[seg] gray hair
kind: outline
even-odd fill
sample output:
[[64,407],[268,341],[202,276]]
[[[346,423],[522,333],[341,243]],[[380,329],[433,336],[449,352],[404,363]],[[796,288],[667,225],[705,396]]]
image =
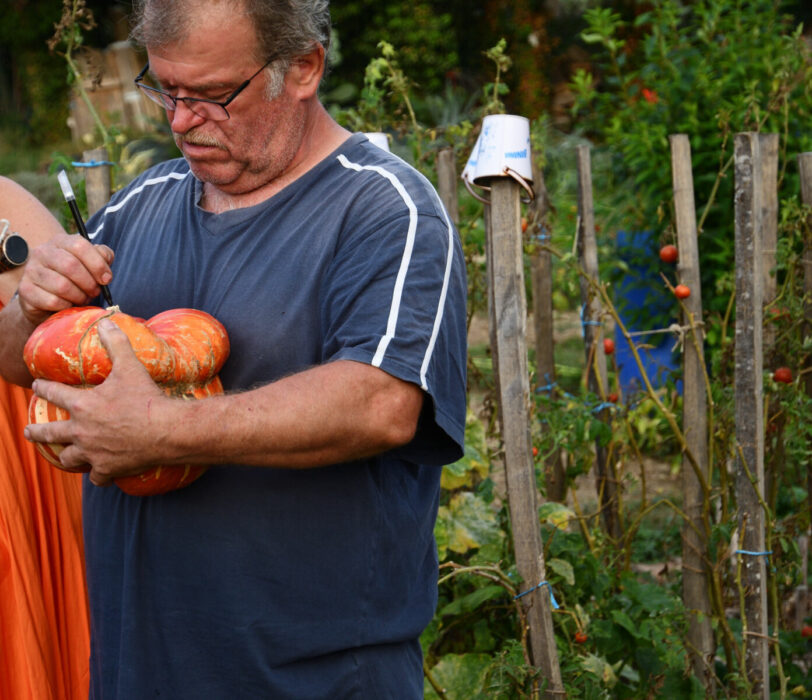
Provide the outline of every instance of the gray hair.
[[273,97],[281,90],[282,80],[292,62],[298,57],[309,53],[317,43],[323,45],[326,55],[329,49],[331,25],[328,0],[135,0],[131,38],[144,47],[165,45],[183,40],[194,27],[197,13],[202,12],[214,2],[227,2],[250,17],[255,27],[260,55],[256,57],[258,61],[274,60],[269,69],[269,97]]

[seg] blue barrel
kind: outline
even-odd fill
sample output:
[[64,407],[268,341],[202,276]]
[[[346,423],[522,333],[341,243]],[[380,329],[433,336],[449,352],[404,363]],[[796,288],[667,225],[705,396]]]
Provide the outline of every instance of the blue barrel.
[[[616,241],[616,255],[628,268],[617,274],[613,284],[615,305],[622,321],[630,333],[667,328],[678,320],[679,306],[665,284],[660,273],[666,274],[673,281],[676,267],[661,262],[659,258],[659,240],[652,231],[630,232],[618,231]],[[673,333],[635,335],[632,339],[637,347],[646,373],[655,389],[661,387],[681,368],[681,356],[675,346],[677,339]],[[617,328],[615,334],[615,351],[620,383],[625,399],[645,389],[640,372],[628,343]],[[681,380],[676,387],[681,392]]]

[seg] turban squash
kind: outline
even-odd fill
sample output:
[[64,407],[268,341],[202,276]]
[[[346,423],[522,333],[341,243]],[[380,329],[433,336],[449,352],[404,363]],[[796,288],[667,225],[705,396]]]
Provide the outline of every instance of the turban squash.
[[[98,322],[109,317],[128,337],[135,353],[152,378],[168,395],[185,399],[198,399],[224,392],[218,374],[229,354],[229,342],[225,327],[208,313],[192,309],[175,309],[163,312],[146,321],[120,312],[118,308],[74,307],[56,313],[36,328],[25,345],[24,360],[33,377],[84,387],[101,384],[112,370],[112,362],[98,336]],[[188,485],[203,473],[207,467],[198,465],[155,466],[138,475],[115,479],[116,485],[130,495],[157,495]],[[29,404],[29,419],[32,424],[69,419],[69,412],[35,395]],[[66,445],[37,443],[37,448],[49,462],[59,466],[59,454]]]

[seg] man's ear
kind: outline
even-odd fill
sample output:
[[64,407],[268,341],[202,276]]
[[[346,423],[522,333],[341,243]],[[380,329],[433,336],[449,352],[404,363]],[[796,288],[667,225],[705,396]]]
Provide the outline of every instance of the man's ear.
[[325,50],[321,44],[316,44],[311,52],[298,57],[292,61],[291,66],[286,77],[290,89],[292,89],[298,99],[308,99],[316,94],[325,68]]

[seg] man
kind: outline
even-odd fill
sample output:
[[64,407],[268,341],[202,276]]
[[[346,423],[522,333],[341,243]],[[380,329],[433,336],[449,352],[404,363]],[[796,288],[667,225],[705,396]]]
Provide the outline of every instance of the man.
[[[39,380],[33,386],[39,395],[71,411],[71,420],[26,428],[30,440],[69,444],[60,457],[65,470],[91,469],[82,492],[91,618],[91,698],[415,698],[423,696],[419,635],[435,611],[437,570],[433,530],[438,501],[440,466],[461,456],[465,405],[465,279],[459,243],[439,199],[423,177],[398,159],[334,123],[317,98],[330,31],[326,0],[147,1],[140,7],[134,35],[146,46],[149,65],[137,82],[148,97],[161,101],[184,159],[159,165],[114,196],[109,205],[87,223],[96,244],[64,235],[35,250],[14,302],[0,315],[0,364],[7,377],[26,382],[19,351],[34,326],[56,310],[97,300],[102,283],[125,312],[144,318],[171,307],[197,307],[219,318],[229,333],[233,353],[220,374],[228,395],[190,403],[168,398],[151,382],[120,331],[103,323],[99,330],[114,363],[108,380],[91,391]],[[155,464],[216,464],[195,484],[162,497],[136,498],[102,485]]]
[[[81,486],[75,476],[52,469],[36,452],[33,445],[23,439],[23,429],[27,421],[30,391],[0,380],[0,697],[24,700],[80,700],[88,697],[89,630],[81,528]],[[59,224],[45,207],[13,181],[0,177],[0,217],[7,218],[7,223],[0,223],[0,241],[9,240],[12,233],[20,235],[31,249],[62,230]],[[24,268],[13,265],[0,248],[0,310],[9,302],[19,283]],[[22,251],[15,261],[23,260]]]

